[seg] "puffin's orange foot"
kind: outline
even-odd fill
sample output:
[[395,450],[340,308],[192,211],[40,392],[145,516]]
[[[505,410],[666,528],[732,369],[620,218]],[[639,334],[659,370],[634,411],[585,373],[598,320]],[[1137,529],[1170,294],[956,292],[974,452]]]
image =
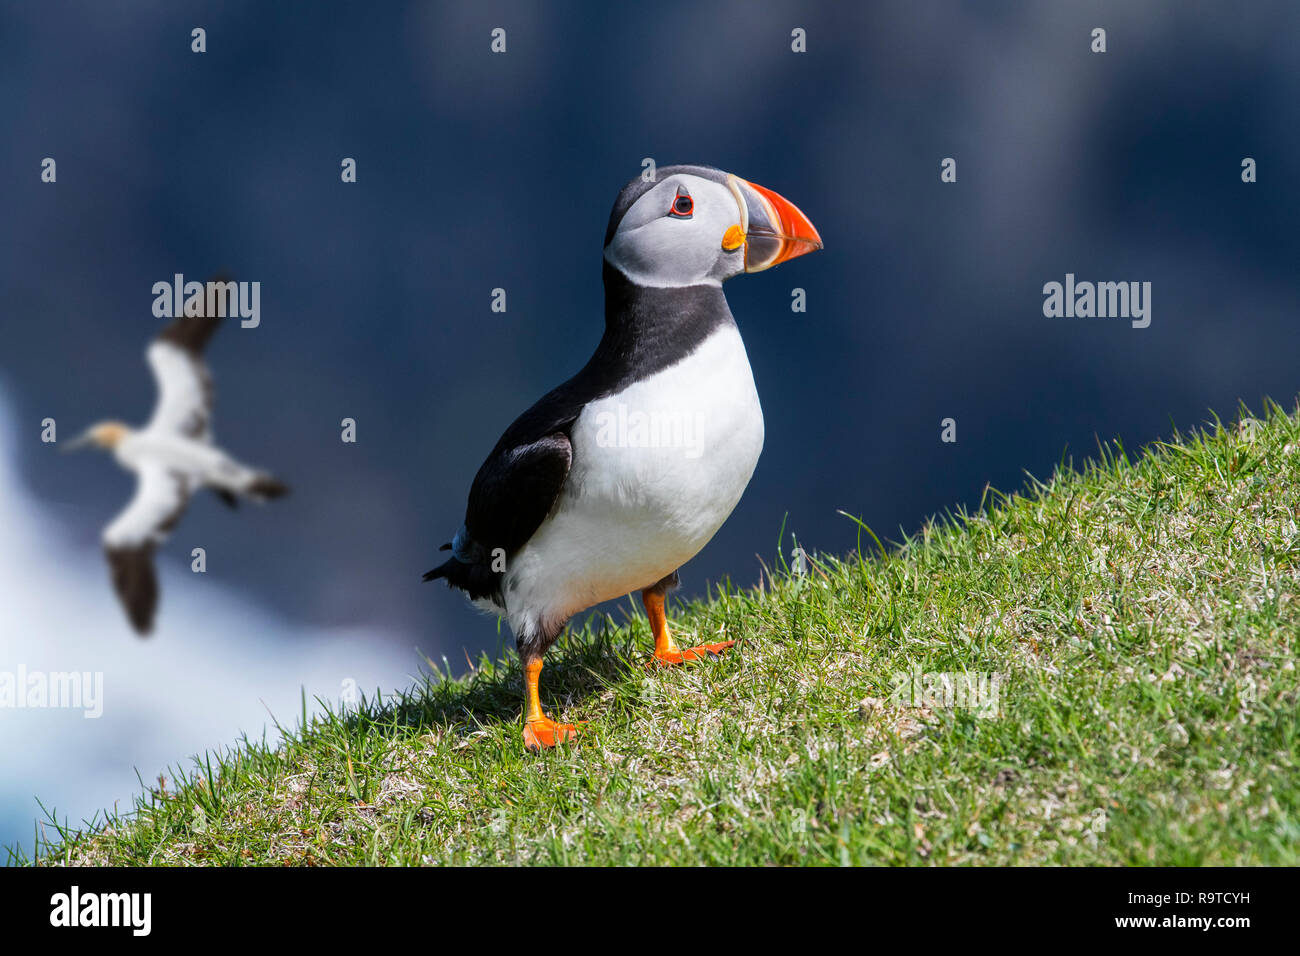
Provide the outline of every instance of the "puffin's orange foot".
[[524,743],[527,750],[534,752],[555,747],[559,743],[574,739],[585,722],[578,725],[557,723],[549,718],[543,718],[527,721],[523,732]]
[[736,641],[725,641],[725,642],[705,644],[692,648],[687,648],[670,651],[656,651],[653,660],[661,666],[672,666],[691,661],[700,660],[710,656],[716,656],[735,645]]

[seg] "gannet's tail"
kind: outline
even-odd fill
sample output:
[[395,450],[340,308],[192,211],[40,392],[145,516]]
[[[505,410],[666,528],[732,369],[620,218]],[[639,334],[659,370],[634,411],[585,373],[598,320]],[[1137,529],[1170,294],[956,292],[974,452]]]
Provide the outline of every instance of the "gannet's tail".
[[285,484],[272,476],[264,474],[258,474],[244,489],[245,494],[254,499],[260,501],[270,500],[281,497],[289,492],[289,487]]

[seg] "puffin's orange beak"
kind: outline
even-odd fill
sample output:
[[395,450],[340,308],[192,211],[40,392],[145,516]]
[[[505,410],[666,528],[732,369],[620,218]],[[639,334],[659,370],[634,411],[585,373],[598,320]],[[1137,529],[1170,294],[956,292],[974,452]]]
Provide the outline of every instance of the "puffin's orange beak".
[[807,217],[791,202],[774,191],[729,174],[728,182],[741,210],[742,221],[740,227],[745,246],[745,272],[751,273],[765,270],[792,258],[824,248],[821,237]]

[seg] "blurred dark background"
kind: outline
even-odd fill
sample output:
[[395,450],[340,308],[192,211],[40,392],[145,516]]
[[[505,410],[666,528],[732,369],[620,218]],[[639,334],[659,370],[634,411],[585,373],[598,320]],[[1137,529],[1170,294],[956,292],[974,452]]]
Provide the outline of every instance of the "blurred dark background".
[[[0,369],[20,438],[16,468],[54,526],[90,548],[131,492],[131,479],[104,458],[64,459],[39,442],[39,420],[56,417],[63,438],[99,417],[148,418],[154,397],[142,350],[157,328],[150,286],[179,272],[200,281],[220,268],[263,285],[260,329],[225,328],[213,344],[218,440],[246,460],[281,473],[296,489],[291,499],[232,519],[215,500],[198,502],[159,561],[184,568],[192,541],[208,547],[211,577],[309,627],[372,626],[407,647],[456,660],[502,643],[493,624],[444,589],[418,581],[459,523],[474,470],[514,415],[582,365],[602,332],[601,242],[611,201],[643,160],[713,164],[781,192],[805,210],[826,240],[826,251],[726,286],[750,354],[767,421],[767,446],[749,490],[727,526],[682,575],[687,595],[725,576],[748,586],[775,553],[782,522],[809,550],[849,552],[858,532],[837,510],[858,514],[888,540],[955,504],[976,505],[987,482],[1007,491],[1114,436],[1131,448],[1267,394],[1287,404],[1296,392],[1300,61],[1296,4],[1087,3],[690,3],[618,4],[457,2],[390,5],[46,2],[0,11],[0,303]],[[1042,288],[1065,277],[1152,282],[1152,325],[1140,331],[1121,319],[1045,319]],[[163,610],[160,639],[184,641],[186,622]],[[358,444],[339,442],[341,418],[357,419]],[[44,156],[57,159],[57,185],[39,181]],[[358,183],[340,182],[342,158],[358,160]],[[958,182],[940,183],[942,158],[958,160]],[[940,419],[956,419],[958,442],[940,443]],[[507,289],[508,313],[490,312],[492,288]],[[1256,158],[1259,182],[1242,184],[1240,161]],[[807,290],[807,313],[790,312],[791,288]],[[1107,53],[1090,52],[1092,28],[1107,29]],[[507,29],[507,53],[489,51],[494,27]],[[205,28],[207,53],[191,53],[190,30]],[[807,53],[791,52],[793,28],[806,30]]]

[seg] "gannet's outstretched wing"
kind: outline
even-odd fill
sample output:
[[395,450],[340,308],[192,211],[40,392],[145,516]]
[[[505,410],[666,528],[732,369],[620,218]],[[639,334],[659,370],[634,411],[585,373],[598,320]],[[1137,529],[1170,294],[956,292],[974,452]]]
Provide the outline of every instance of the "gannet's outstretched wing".
[[217,327],[220,317],[179,317],[166,326],[147,350],[147,359],[158,385],[158,402],[147,428],[181,435],[194,440],[211,441],[210,425],[213,395],[210,375],[203,357],[203,349]]
[[190,480],[182,474],[167,470],[163,465],[145,464],[138,468],[136,493],[127,506],[105,529],[103,541],[114,587],[135,630],[143,636],[151,631],[158,598],[158,585],[153,563],[153,548],[165,539],[183,514],[191,493]]

